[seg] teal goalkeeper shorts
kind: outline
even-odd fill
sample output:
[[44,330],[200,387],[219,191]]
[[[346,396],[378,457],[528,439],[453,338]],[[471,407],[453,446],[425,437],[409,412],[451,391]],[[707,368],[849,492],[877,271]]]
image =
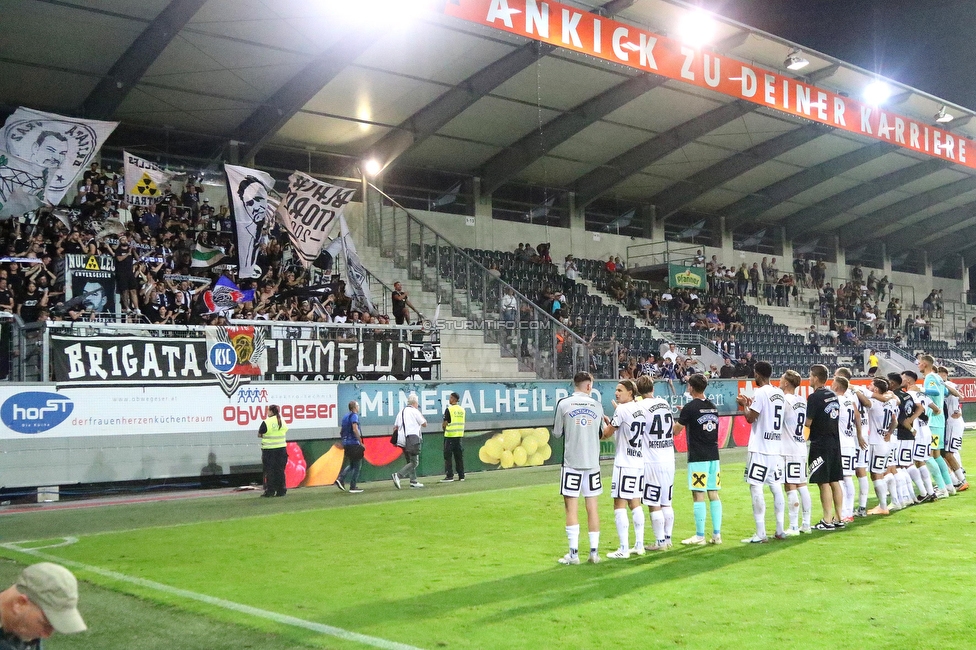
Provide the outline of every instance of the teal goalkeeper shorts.
[[720,461],[719,460],[688,463],[687,471],[688,475],[688,488],[692,491],[712,491],[721,489]]
[[941,451],[945,450],[945,429],[941,428],[929,427],[932,435],[932,449]]

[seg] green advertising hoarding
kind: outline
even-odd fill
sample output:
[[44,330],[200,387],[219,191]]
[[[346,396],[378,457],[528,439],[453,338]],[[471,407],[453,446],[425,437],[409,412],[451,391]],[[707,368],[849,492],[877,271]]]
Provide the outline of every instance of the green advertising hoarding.
[[704,290],[706,287],[706,274],[703,268],[683,266],[673,264],[669,264],[669,286],[673,288],[693,289]]

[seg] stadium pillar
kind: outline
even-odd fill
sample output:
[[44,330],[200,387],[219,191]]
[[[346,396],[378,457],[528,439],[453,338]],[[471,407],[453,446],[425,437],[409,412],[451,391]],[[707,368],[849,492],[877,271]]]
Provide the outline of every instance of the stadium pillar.
[[474,177],[473,182],[474,208],[475,226],[475,247],[489,249],[494,249],[492,222],[493,218],[492,213],[492,198],[490,194],[484,195],[482,194],[480,177]]
[[970,290],[970,278],[965,255],[960,255],[960,262],[963,291],[962,300],[965,304],[969,301],[965,298]]
[[891,259],[888,253],[886,244],[881,243],[882,250],[882,254],[883,274],[890,277],[892,270]]
[[785,268],[792,268],[793,252],[792,240],[790,240],[787,236],[785,227],[779,227],[779,240],[781,255],[784,260],[784,264]]
[[569,192],[568,194],[570,241],[571,243],[571,249],[577,257],[584,257],[581,252],[587,250],[588,245],[592,246],[592,234],[588,243],[587,238],[587,233],[585,227],[585,207],[577,205],[575,192]]
[[930,288],[932,285],[932,264],[929,253],[926,249],[920,249],[923,256],[924,272],[926,280],[925,286]]
[[240,151],[240,142],[236,140],[230,140],[229,142],[228,155],[229,163],[235,165],[239,165]]
[[721,257],[723,261],[728,260],[734,260],[734,242],[732,232],[726,225],[726,218],[723,216],[719,216],[719,230],[721,234]]
[[[656,207],[652,204],[645,204],[638,208],[638,213],[642,229],[641,236],[654,241],[655,236],[656,220]],[[663,237],[663,223],[662,225],[662,239]]]
[[664,241],[666,238],[666,233],[664,219],[658,218],[656,208],[656,207],[650,204],[647,208],[647,219],[650,225],[651,231],[651,239],[654,241]]
[[834,238],[835,254],[836,272],[838,277],[846,280],[847,276],[846,261],[845,251],[840,242],[840,238],[835,235]]

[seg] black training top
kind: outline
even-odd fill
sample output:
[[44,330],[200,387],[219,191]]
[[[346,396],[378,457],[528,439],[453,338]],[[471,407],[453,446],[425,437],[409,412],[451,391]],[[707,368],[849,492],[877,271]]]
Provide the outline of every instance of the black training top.
[[678,418],[678,423],[685,426],[687,434],[688,450],[687,463],[719,460],[718,433],[719,422],[717,409],[713,403],[706,399],[694,399],[686,404],[682,409]]
[[809,395],[807,402],[806,422],[810,429],[810,439],[811,444],[839,445],[838,421],[840,406],[836,395],[825,387],[821,387]]
[[912,416],[916,407],[916,403],[912,397],[902,389],[894,391],[894,394],[899,401],[898,426],[896,432],[896,438],[899,440],[915,440],[915,434],[905,426],[905,421]]

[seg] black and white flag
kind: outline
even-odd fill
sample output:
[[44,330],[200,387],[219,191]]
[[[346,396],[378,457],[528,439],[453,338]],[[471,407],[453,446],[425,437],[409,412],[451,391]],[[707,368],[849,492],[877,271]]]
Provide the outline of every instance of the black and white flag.
[[329,241],[329,237],[339,223],[337,217],[341,217],[344,208],[354,194],[356,190],[336,186],[313,178],[296,170],[289,178],[288,192],[277,209],[278,220],[285,228],[296,253],[303,266],[308,269],[318,257],[324,244]]
[[344,215],[339,215],[340,237],[332,241],[327,250],[334,258],[342,253],[346,271],[346,295],[352,299],[352,308],[361,311],[376,314],[375,309],[369,296],[369,275],[361,262],[346,221]]
[[239,278],[252,278],[257,276],[255,265],[265,223],[275,212],[281,197],[274,189],[274,180],[268,173],[244,167],[224,164],[228,187],[229,204],[231,208],[237,243]]
[[20,107],[6,120],[0,138],[0,216],[18,215],[46,204],[58,205],[67,191],[88,166],[118,123],[71,118]]
[[163,199],[165,185],[172,179],[173,174],[165,171],[157,164],[123,151],[125,184],[126,192],[125,199],[128,204],[135,206],[146,206],[158,203]]

